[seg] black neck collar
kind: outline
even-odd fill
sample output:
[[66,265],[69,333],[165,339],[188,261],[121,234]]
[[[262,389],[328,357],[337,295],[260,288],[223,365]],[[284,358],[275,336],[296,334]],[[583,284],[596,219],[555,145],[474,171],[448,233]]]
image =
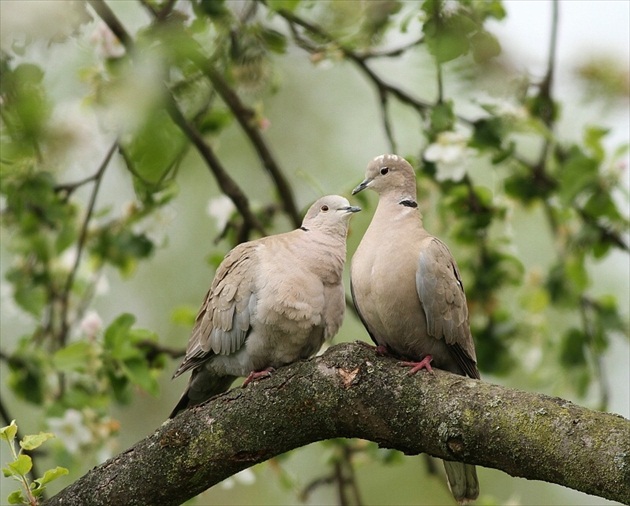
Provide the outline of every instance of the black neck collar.
[[417,202],[411,199],[404,199],[399,202],[400,206],[401,205],[412,208],[417,208],[418,206]]

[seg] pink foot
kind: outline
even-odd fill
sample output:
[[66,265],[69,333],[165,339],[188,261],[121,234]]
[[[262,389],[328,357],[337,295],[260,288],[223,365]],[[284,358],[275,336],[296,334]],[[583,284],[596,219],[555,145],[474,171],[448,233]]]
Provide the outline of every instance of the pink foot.
[[247,377],[244,381],[242,385],[244,387],[253,381],[262,378],[266,378],[271,376],[271,373],[275,371],[274,367],[269,367],[260,371],[252,371]]
[[418,362],[408,361],[400,362],[400,365],[413,367],[411,368],[407,375],[412,375],[425,368],[429,372],[434,372],[430,364],[433,358],[431,355],[426,355],[422,360]]

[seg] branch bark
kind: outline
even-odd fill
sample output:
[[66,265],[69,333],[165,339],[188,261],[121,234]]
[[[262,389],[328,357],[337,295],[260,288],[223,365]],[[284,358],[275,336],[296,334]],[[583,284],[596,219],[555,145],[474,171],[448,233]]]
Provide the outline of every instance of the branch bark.
[[151,435],[124,452],[94,469],[44,503],[49,506],[56,505],[154,504],[171,505],[179,504],[241,470],[280,454],[316,441],[337,437],[362,438],[410,454],[427,453],[440,458],[461,461],[502,470],[510,475],[551,482],[624,503],[630,503],[630,422],[621,416],[589,410],[562,399],[520,391],[439,371],[408,376],[391,358],[377,356],[367,346],[346,343],[331,348],[321,356],[280,369],[269,379],[261,380],[245,388],[236,388],[163,424]]

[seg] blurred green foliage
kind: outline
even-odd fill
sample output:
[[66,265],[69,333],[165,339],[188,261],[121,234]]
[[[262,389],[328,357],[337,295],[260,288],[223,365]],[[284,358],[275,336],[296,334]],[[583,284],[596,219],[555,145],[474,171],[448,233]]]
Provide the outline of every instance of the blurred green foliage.
[[[292,195],[277,185],[273,195],[244,195],[235,183],[227,179],[212,147],[228,129],[248,126],[257,132],[266,128],[261,104],[275,93],[273,70],[279,60],[300,47],[314,63],[347,61],[357,65],[379,93],[385,123],[391,122],[386,101],[394,97],[419,116],[423,129],[413,152],[400,153],[416,164],[420,192],[439,194],[436,212],[445,236],[457,246],[471,313],[481,372],[499,376],[519,370],[520,352],[534,335],[542,335],[544,360],[539,364],[571,379],[564,385],[582,397],[603,379],[598,363],[613,339],[628,335],[627,311],[619,309],[615,294],[593,295],[589,263],[620,251],[627,256],[627,197],[619,168],[627,153],[627,145],[610,152],[605,143],[609,130],[595,125],[586,126],[580,143],[561,138],[553,127],[563,111],[548,82],[526,82],[526,93],[514,89],[504,105],[480,98],[477,117],[460,116],[459,97],[445,95],[443,70],[454,64],[483,73],[501,52],[500,42],[487,28],[488,20],[501,20],[507,15],[501,1],[425,1],[417,4],[388,0],[355,3],[289,0],[249,1],[237,4],[213,0],[193,0],[187,10],[170,1],[146,0],[138,3],[148,19],[132,34],[113,36],[116,18],[104,2],[93,14],[110,27],[100,31],[101,56],[81,71],[85,106],[100,118],[100,128],[115,139],[110,152],[124,170],[134,202],[121,212],[95,205],[101,182],[110,170],[110,155],[68,184],[62,155],[71,156],[72,139],[52,120],[56,107],[44,67],[4,49],[0,59],[2,112],[1,221],[11,261],[4,274],[16,304],[31,317],[32,328],[13,349],[2,349],[2,358],[9,367],[8,386],[18,398],[40,407],[43,417],[60,416],[69,408],[89,413],[94,427],[107,425],[112,404],[131,402],[136,388],[158,396],[158,380],[167,362],[156,333],[134,327],[135,317],[125,312],[102,328],[90,331],[82,323],[91,304],[101,271],[109,264],[127,278],[162,245],[150,233],[151,220],[179,194],[178,179],[186,169],[186,153],[194,146],[238,210],[231,213],[221,237],[232,246],[257,230],[242,211],[244,204],[269,232],[281,219],[289,219]],[[371,59],[417,53],[434,61],[439,100],[408,96],[370,69]],[[527,211],[541,208],[555,255],[545,272],[532,273],[514,251],[510,229],[515,209]],[[589,61],[578,71],[604,94],[627,94],[627,81],[612,64]],[[388,465],[395,457],[363,443],[333,443],[329,467],[365,454]],[[276,164],[259,139],[247,133],[245,142],[256,151],[264,168],[272,174]],[[58,43],[70,44],[93,25],[82,17]],[[497,182],[492,189],[466,168],[472,158]],[[190,325],[195,313],[182,306],[173,311],[173,322]],[[392,36],[414,34],[418,36],[403,48],[387,49]],[[520,147],[524,140],[541,148],[525,151]],[[213,266],[221,260],[222,253],[211,256]],[[598,407],[607,407],[604,395]]]

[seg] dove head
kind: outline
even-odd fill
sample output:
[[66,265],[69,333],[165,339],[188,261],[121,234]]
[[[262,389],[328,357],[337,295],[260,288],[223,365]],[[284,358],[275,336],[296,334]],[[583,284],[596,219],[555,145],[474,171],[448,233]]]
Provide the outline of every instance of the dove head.
[[336,233],[346,235],[349,219],[352,214],[360,211],[361,207],[351,206],[346,198],[336,195],[329,195],[319,199],[310,207],[305,216],[301,228],[304,230],[319,230],[330,233]]
[[411,165],[403,158],[394,154],[384,154],[376,157],[369,163],[366,172],[365,178],[352,192],[353,195],[365,189],[371,189],[375,191],[380,195],[392,194],[397,198],[410,198],[415,201],[416,195],[416,181],[414,171]]

